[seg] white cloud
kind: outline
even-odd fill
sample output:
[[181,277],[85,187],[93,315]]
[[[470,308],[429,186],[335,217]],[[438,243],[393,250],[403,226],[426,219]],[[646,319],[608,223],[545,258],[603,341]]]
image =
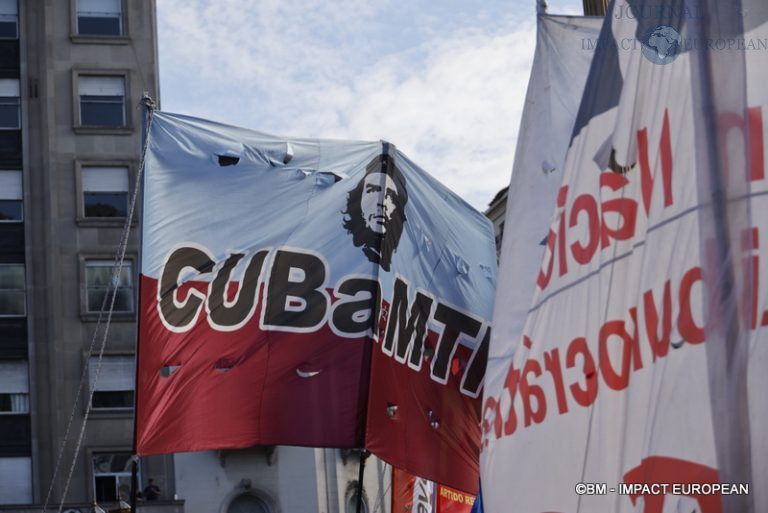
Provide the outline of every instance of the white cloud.
[[356,139],[386,139],[476,207],[483,210],[498,189],[509,183],[516,137],[535,41],[534,16],[521,19],[486,11],[456,21],[445,12],[426,15],[412,4],[404,9],[392,2],[374,2],[301,0],[262,0],[245,10],[238,0],[221,0],[205,5],[178,0],[163,0],[159,7],[163,108],[267,131],[305,137],[338,137]]

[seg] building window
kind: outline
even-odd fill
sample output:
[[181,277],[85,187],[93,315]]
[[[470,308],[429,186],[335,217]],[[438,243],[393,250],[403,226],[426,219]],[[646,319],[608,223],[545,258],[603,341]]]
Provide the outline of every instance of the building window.
[[28,504],[32,503],[32,482],[31,461],[31,457],[0,457],[0,504]]
[[18,39],[18,15],[17,0],[0,0],[0,39]]
[[23,198],[22,175],[21,171],[16,171],[0,170],[0,223],[7,222],[19,222],[23,220]]
[[0,392],[0,415],[7,414],[25,414],[29,413],[29,397],[27,393],[10,393]]
[[22,316],[26,315],[25,295],[25,268],[24,264],[0,264],[0,317],[5,316]]
[[233,499],[227,508],[227,513],[270,513],[271,510],[265,501],[255,495],[248,493],[239,495]]
[[15,414],[25,414],[29,413],[29,399],[28,366],[26,360],[18,360],[16,361],[0,361],[0,415]]
[[110,76],[80,75],[78,79],[78,85],[80,109],[80,126],[118,128],[127,127],[125,107],[125,76]]
[[20,110],[19,87],[19,79],[0,79],[0,129],[7,130],[16,130],[20,129]]
[[77,0],[77,33],[82,36],[121,36],[123,32],[122,0]]
[[108,309],[112,301],[111,294],[115,293],[113,312],[134,313],[134,299],[132,261],[124,261],[119,275],[114,275],[114,261],[104,260],[87,260],[85,264],[86,304],[86,312],[95,313]]
[[90,387],[93,392],[92,408],[97,409],[133,409],[135,374],[135,364],[133,356],[102,356],[100,367],[98,357],[90,357],[88,365]]
[[89,218],[105,218],[126,217],[128,210],[129,176],[128,167],[108,167],[82,166],[81,171],[84,217]]
[[130,496],[131,484],[131,454],[128,452],[120,452],[118,453],[92,453],[92,459],[94,482],[94,494],[97,502],[116,502],[119,496],[126,500]]

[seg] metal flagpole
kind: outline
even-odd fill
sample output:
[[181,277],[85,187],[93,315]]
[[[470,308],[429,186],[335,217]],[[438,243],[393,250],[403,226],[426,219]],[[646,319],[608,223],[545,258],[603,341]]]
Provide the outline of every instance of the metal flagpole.
[[[141,102],[143,108],[142,117],[141,160],[133,194],[131,210],[131,219],[138,192],[142,188],[143,182],[145,158],[148,145],[149,131],[156,105],[154,101],[147,92],[144,92]],[[139,459],[137,455],[137,427],[138,385],[138,362],[139,352],[138,333],[140,332],[137,320],[137,336],[135,352],[135,365],[136,373],[134,379],[134,421],[131,474],[131,488],[130,505],[132,513],[136,513],[137,495],[139,491],[138,475],[137,477]],[[141,268],[139,259],[139,269]]]
[[357,498],[356,513],[362,513],[363,489],[363,482],[365,465],[365,461],[371,453],[365,449],[361,449],[360,454],[359,470],[357,488]]
[[[132,456],[131,473],[131,484],[130,501],[129,499],[130,507],[130,512],[135,513],[136,511],[137,495],[138,489],[137,491],[138,483],[137,477],[138,463],[138,457],[134,455]],[[134,450],[135,453],[135,447]]]

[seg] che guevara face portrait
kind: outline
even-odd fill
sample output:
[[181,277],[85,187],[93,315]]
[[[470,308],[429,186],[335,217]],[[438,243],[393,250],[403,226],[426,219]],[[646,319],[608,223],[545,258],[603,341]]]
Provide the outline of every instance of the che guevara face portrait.
[[390,155],[379,155],[366,168],[366,173],[354,188],[348,192],[343,226],[352,237],[354,246],[361,248],[363,253],[369,260],[378,264],[385,270],[389,272],[392,255],[397,249],[405,221],[405,207],[408,197],[404,179]]
[[397,191],[395,183],[387,174],[376,172],[365,176],[363,180],[362,194],[360,202],[361,213],[367,228],[373,232],[382,236],[386,234],[388,226],[397,209]]

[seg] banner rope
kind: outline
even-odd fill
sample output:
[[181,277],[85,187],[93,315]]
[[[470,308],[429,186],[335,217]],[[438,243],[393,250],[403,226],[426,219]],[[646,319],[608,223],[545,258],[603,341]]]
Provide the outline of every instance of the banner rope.
[[[43,506],[42,512],[46,513],[68,441],[77,408],[90,367],[90,357],[93,353],[105,313],[106,317],[93,376],[94,383],[98,382],[110,324],[118,289],[117,285],[121,276],[132,223],[145,164],[145,160],[150,138],[150,130],[156,105],[152,98],[145,94],[140,103],[146,108],[148,113],[146,134],[128,211],[116,252],[110,284],[111,290],[104,296],[90,343],[88,352],[89,362],[85,365],[81,374],[79,384],[65,432],[64,438],[61,443],[53,473]],[[92,407],[94,389],[89,385],[88,401],[72,459],[58,507],[58,513],[62,513],[63,508],[82,445],[86,427]],[[109,308],[105,311],[109,299]]]

